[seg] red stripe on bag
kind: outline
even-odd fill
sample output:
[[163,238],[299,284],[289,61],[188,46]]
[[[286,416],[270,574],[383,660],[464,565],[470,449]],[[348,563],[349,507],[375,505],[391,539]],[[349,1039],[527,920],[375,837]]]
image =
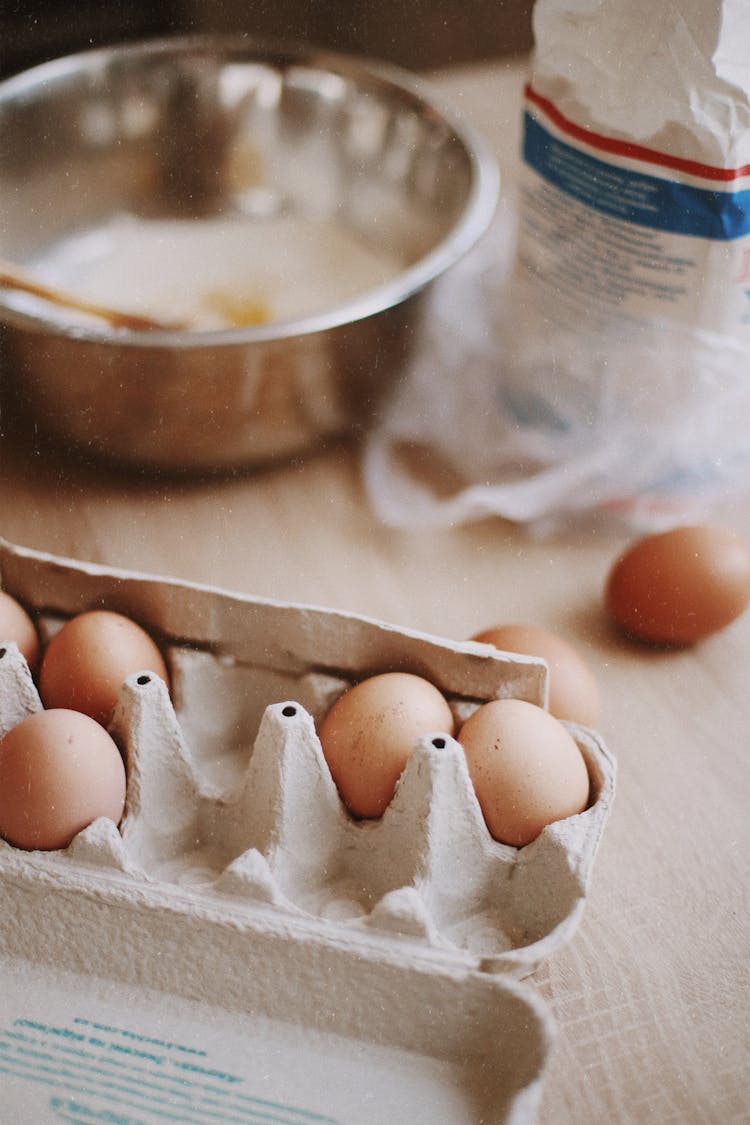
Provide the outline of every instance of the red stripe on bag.
[[721,168],[682,158],[669,155],[647,147],[609,137],[577,125],[564,116],[550,100],[537,93],[529,83],[525,88],[525,95],[528,100],[539,107],[560,130],[577,139],[593,147],[612,154],[661,166],[706,179],[728,182],[750,175],[750,164],[737,168]]

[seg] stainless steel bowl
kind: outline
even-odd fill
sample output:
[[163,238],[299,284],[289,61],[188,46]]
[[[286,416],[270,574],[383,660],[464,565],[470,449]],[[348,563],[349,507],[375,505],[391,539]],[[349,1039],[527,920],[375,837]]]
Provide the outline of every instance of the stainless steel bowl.
[[[201,222],[211,218],[265,221],[283,211],[334,222],[364,246],[398,255],[403,265],[396,276],[331,308],[293,319],[213,330],[133,330],[75,317],[42,301],[0,289],[2,378],[35,421],[73,447],[124,465],[178,471],[248,466],[313,449],[329,438],[369,426],[405,365],[428,286],[454,264],[485,231],[496,205],[497,166],[478,137],[451,109],[438,106],[428,88],[405,72],[311,49],[281,47],[235,37],[166,40],[86,52],[39,66],[0,84],[0,255],[29,268],[69,235],[95,229],[116,215]],[[244,161],[254,172],[243,181],[236,170]]]

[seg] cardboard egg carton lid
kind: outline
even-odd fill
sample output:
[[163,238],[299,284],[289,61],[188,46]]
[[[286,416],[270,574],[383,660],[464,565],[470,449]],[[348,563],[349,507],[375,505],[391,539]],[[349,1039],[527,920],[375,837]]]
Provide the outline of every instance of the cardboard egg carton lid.
[[[519,850],[494,842],[487,833],[459,744],[441,731],[419,740],[388,810],[378,822],[355,822],[341,805],[316,736],[316,724],[335,697],[364,675],[395,668],[423,674],[444,692],[459,720],[486,699],[511,696],[546,705],[547,671],[544,662],[469,642],[454,642],[337,611],[239,595],[213,588],[62,559],[0,542],[0,584],[35,614],[44,635],[73,613],[100,606],[126,613],[152,632],[168,656],[172,693],[155,677],[133,675],[123,686],[112,729],[128,764],[128,800],[121,828],[98,820],[61,852],[28,853],[0,844],[0,881],[6,905],[0,922],[0,973],[43,973],[47,965],[92,979],[92,996],[112,990],[142,1008],[147,1026],[157,1010],[173,1012],[176,1028],[190,1004],[195,1028],[225,1018],[229,1040],[264,1022],[310,1039],[338,1073],[353,1073],[341,1060],[357,1043],[398,1072],[404,1052],[423,1062],[435,1082],[414,1101],[434,1108],[431,1118],[410,1110],[404,1120],[531,1121],[552,1034],[549,1016],[530,990],[516,981],[571,937],[581,917],[594,858],[614,792],[615,762],[595,732],[571,726],[589,768],[593,800],[583,813],[548,827],[533,844]],[[0,658],[0,732],[41,706],[25,662],[11,643]],[[331,1086],[311,1072],[304,1105],[325,1105]],[[394,1096],[374,1065],[355,1087]],[[342,1103],[341,1120],[381,1121],[376,1100],[370,1116]],[[455,1109],[448,1119],[434,1105],[446,1096]],[[238,1080],[249,1087],[256,1079],[245,1067]]]

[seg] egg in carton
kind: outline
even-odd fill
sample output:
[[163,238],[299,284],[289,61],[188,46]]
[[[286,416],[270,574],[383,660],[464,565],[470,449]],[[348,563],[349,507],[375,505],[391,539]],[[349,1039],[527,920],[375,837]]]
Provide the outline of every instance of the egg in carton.
[[[69,616],[94,607],[115,609],[140,622],[160,642],[170,669],[171,693],[158,677],[139,672],[124,682],[111,729],[125,756],[129,790],[122,824],[97,820],[61,852],[31,853],[0,847],[0,878],[6,905],[0,925],[3,956],[20,956],[76,973],[96,973],[167,996],[297,1026],[390,1050],[415,1052],[462,1070],[461,1096],[450,1119],[421,1091],[408,1120],[477,1120],[477,1098],[488,1122],[532,1120],[551,1039],[550,1017],[532,991],[517,982],[571,936],[581,917],[594,857],[613,797],[615,765],[596,732],[569,725],[588,767],[592,797],[586,811],[547,827],[535,842],[519,850],[491,839],[473,790],[461,746],[441,730],[419,740],[382,818],[358,822],[346,811],[329,771],[316,732],[321,717],[350,684],[382,670],[407,670],[425,677],[444,693],[459,723],[487,699],[513,697],[545,706],[548,674],[544,662],[469,642],[453,642],[341,612],[236,595],[215,589],[64,560],[3,544],[0,549],[3,588],[29,607],[48,636]],[[24,660],[10,644],[0,662],[0,722],[4,730],[41,705]]]

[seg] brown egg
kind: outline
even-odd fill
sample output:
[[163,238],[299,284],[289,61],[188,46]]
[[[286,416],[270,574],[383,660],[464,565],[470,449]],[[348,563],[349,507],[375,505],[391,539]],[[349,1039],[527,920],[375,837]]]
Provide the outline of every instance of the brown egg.
[[488,628],[475,635],[472,640],[494,645],[497,649],[545,659],[549,668],[549,712],[558,719],[574,721],[590,727],[596,726],[600,713],[600,696],[598,684],[591,670],[577,650],[563,638],[552,632],[534,625],[508,624]]
[[355,816],[370,818],[382,815],[394,795],[396,785],[419,738],[432,732],[454,733],[454,720],[446,699],[436,687],[421,677],[407,673],[392,672],[374,676],[358,683],[337,700],[324,719],[320,728],[320,739],[323,752],[342,799]]
[[118,747],[99,723],[76,711],[54,709],[33,714],[11,729],[0,742],[0,836],[15,846],[24,849],[52,850],[66,847],[79,832],[99,817],[106,817],[118,823],[123,813],[126,787],[125,769]]
[[122,683],[131,674],[142,671],[152,672],[168,683],[167,669],[159,649],[151,637],[137,623],[118,613],[102,610],[92,610],[70,618],[52,639],[43,654],[39,678],[40,695],[46,708],[68,708],[83,712],[106,726],[111,719]]
[[689,645],[723,629],[744,612],[750,601],[750,546],[732,531],[709,525],[680,527],[641,538],[624,551],[611,568],[606,584],[604,598],[606,610],[622,631],[632,637],[657,645]]
[[518,847],[531,843],[548,824],[583,811],[588,804],[590,783],[585,762],[576,742],[561,723],[542,708],[521,700],[503,699],[486,703],[470,716],[459,731],[458,740],[463,746],[471,779],[490,834],[498,841]]
[[11,641],[15,643],[28,664],[31,671],[35,671],[38,663],[40,648],[39,638],[35,625],[27,612],[14,598],[4,591],[0,591],[0,643]]

